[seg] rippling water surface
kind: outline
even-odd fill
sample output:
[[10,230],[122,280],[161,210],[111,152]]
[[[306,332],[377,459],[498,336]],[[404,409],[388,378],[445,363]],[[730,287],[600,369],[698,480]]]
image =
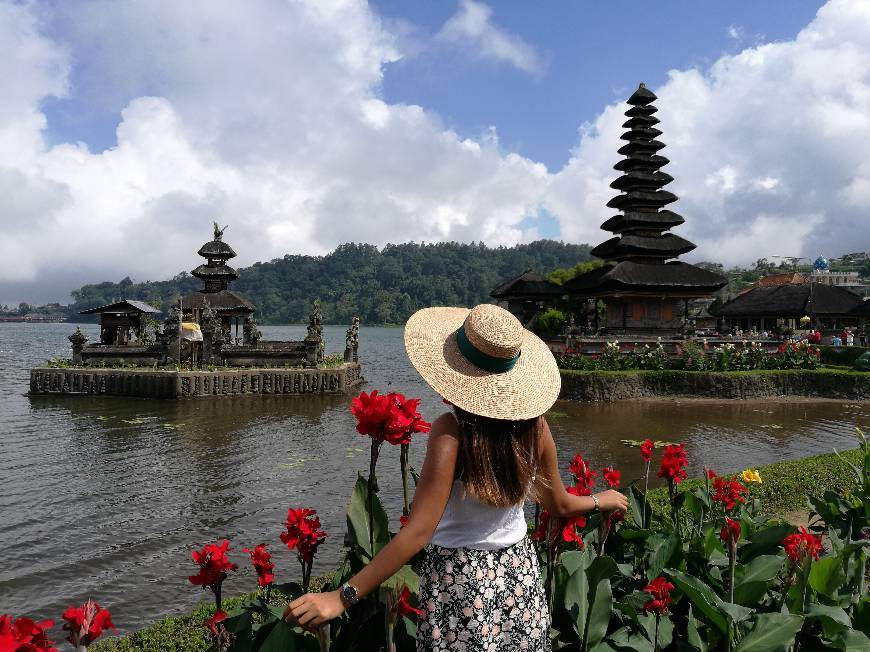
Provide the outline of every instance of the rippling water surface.
[[[339,559],[346,501],[358,471],[367,471],[366,441],[355,433],[347,397],[292,397],[189,401],[70,397],[27,397],[28,369],[54,356],[69,357],[70,324],[0,324],[0,516],[0,613],[57,618],[66,605],[92,597],[109,607],[121,632],[139,628],[160,617],[185,610],[207,596],[185,581],[193,569],[189,551],[207,542],[228,537],[236,550],[263,542],[271,544],[280,578],[297,575],[296,558],[281,547],[278,535],[289,505],[316,507],[330,536],[321,551],[315,572],[327,570]],[[628,478],[640,476],[637,451],[619,442],[623,439],[653,438],[685,442],[695,474],[706,464],[725,471],[854,446],[854,426],[870,422],[865,404],[830,402],[635,402],[608,404],[557,404],[550,420],[564,462],[580,450],[597,465],[616,463]],[[417,376],[404,357],[401,328],[361,328],[361,356],[368,388],[394,389],[423,398],[422,412],[431,419],[444,409],[439,399]],[[397,450],[384,450],[378,467],[387,512],[397,519],[402,505]],[[239,554],[240,572],[224,585],[229,595],[255,589],[255,577]],[[266,338],[302,338],[304,327],[262,327]],[[343,349],[344,328],[326,326],[327,351]],[[412,445],[412,463],[421,463],[425,441]],[[96,325],[81,326],[92,339],[97,337]]]

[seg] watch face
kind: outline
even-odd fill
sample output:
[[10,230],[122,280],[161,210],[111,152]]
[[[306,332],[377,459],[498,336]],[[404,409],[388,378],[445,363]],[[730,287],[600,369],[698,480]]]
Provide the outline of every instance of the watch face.
[[357,602],[357,593],[355,588],[348,584],[345,584],[342,588],[342,595],[347,603],[353,604]]

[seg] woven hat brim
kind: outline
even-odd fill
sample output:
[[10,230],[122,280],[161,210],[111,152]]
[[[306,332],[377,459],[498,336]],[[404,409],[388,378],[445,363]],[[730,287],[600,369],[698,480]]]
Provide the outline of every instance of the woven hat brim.
[[520,420],[535,418],[549,410],[558,398],[561,386],[561,377],[553,354],[542,340],[528,330],[524,331],[520,356],[512,369],[502,373],[494,373],[483,370],[467,360],[459,350],[455,334],[469,313],[470,309],[450,307],[433,307],[417,311],[407,322],[404,333],[405,347],[411,363],[430,386],[441,396],[466,412],[497,419]]

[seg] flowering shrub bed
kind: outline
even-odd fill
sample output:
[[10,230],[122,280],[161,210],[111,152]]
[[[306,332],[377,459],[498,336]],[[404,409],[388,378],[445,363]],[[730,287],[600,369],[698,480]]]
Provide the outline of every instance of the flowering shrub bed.
[[821,365],[820,349],[804,340],[799,342],[783,342],[775,353],[766,353],[759,343],[750,342],[738,344],[728,343],[711,346],[688,341],[677,356],[669,356],[660,341],[653,345],[645,344],[641,346],[622,345],[617,341],[606,343],[600,354],[587,355],[571,349],[555,356],[560,368],[578,370],[656,370],[723,371],[774,369],[815,369]]
[[[798,528],[763,516],[758,495],[765,476],[752,468],[734,476],[721,476],[709,469],[701,485],[686,482],[687,453],[683,445],[643,441],[639,449],[647,468],[642,488],[612,467],[596,470],[579,454],[567,468],[573,479],[569,491],[584,496],[600,486],[620,489],[629,495],[631,509],[628,515],[593,514],[560,520],[541,510],[531,532],[539,552],[552,619],[551,636],[555,650],[607,651],[710,650],[785,650],[793,646],[806,650],[857,650],[870,648],[870,597],[865,586],[866,548],[870,534],[870,450],[862,434],[860,464],[851,464],[855,482],[844,494],[831,491],[809,499],[812,510],[809,528]],[[195,570],[189,581],[212,592],[216,604],[200,626],[213,650],[415,650],[416,620],[426,606],[415,603],[418,578],[406,565],[378,591],[317,632],[307,632],[281,621],[283,607],[271,600],[270,591],[292,598],[311,588],[311,571],[317,550],[326,537],[314,509],[290,508],[283,529],[275,536],[299,559],[302,581],[276,584],[276,565],[265,543],[244,551],[260,586],[259,594],[229,608],[222,600],[223,582],[240,571],[228,542],[206,545],[192,554]],[[396,394],[371,393],[353,401],[360,433],[371,438],[370,475],[359,475],[348,506],[344,561],[322,588],[330,590],[341,585],[391,540],[387,515],[380,500],[375,475],[378,453],[383,443],[409,446],[413,435],[429,429],[417,411],[417,402]],[[645,488],[652,471],[667,482],[667,513],[654,512]],[[3,635],[13,630],[31,638],[41,636],[30,624],[0,617],[0,650],[47,650],[51,647],[3,647]],[[407,456],[403,456],[401,472],[408,477]],[[44,631],[50,624],[32,624]]]

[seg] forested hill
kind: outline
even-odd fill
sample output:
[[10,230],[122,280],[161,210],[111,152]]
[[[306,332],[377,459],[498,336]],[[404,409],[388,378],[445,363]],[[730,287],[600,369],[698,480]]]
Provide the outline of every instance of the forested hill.
[[[530,244],[493,248],[480,244],[443,243],[387,245],[382,249],[366,244],[344,244],[325,256],[291,255],[239,269],[240,278],[229,287],[253,302],[257,308],[256,318],[261,323],[306,322],[313,299],[320,299],[325,322],[347,324],[354,315],[359,315],[365,324],[402,323],[417,309],[434,305],[472,306],[490,300],[489,293],[499,283],[528,269],[545,274],[557,268],[565,268],[590,259],[590,247],[540,239]],[[169,281],[135,283],[127,278],[118,283],[107,282],[87,285],[71,293],[75,301],[68,309],[71,317],[81,310],[106,304],[118,299],[161,300],[164,311],[180,295],[200,289],[201,282],[184,271]],[[190,260],[191,269],[199,262]]]

